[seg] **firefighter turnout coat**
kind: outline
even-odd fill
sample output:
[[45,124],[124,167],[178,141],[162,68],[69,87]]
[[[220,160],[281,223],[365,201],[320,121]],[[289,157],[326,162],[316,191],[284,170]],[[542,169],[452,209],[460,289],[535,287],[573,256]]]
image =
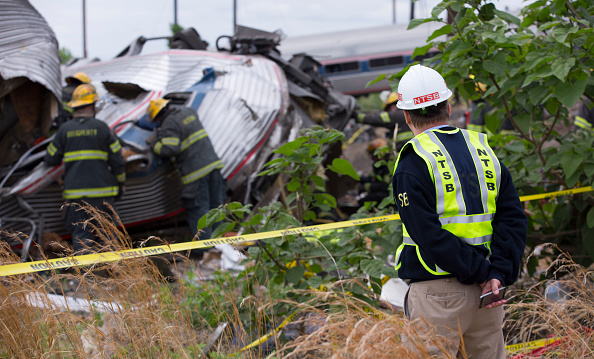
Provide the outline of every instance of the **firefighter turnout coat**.
[[463,284],[483,283],[489,279],[496,278],[504,285],[512,285],[517,278],[526,241],[527,219],[508,170],[498,159],[488,144],[486,134],[446,126],[428,130],[416,136],[403,147],[398,158],[393,179],[395,198],[403,223],[403,242],[397,251],[396,267],[400,278],[421,281],[455,276]]
[[78,117],[68,121],[61,125],[47,149],[45,161],[48,165],[53,166],[60,164],[63,160],[65,165],[64,178],[64,189],[63,194],[65,199],[96,198],[114,197],[118,195],[119,187],[123,185],[126,179],[125,162],[121,152],[121,145],[105,123],[94,118],[88,117]]
[[167,108],[157,134],[157,141],[152,148],[155,154],[164,157],[174,157],[181,177],[182,187],[180,194],[181,198],[194,198],[197,188],[197,180],[207,175],[214,170],[223,168],[223,164],[216,153],[201,123],[195,110],[187,107],[176,106]]

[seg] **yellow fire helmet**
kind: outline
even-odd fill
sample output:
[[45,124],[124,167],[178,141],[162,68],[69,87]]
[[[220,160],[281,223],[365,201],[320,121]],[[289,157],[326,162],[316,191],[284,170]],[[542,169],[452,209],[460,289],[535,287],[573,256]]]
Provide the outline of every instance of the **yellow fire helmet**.
[[398,94],[394,92],[390,92],[390,93],[387,97],[384,102],[384,109],[388,107],[390,105],[398,101]]
[[70,84],[74,81],[76,82],[80,82],[80,84],[90,84],[91,82],[90,78],[83,72],[78,72],[74,74],[74,75],[66,77],[65,81],[69,84]]
[[154,121],[157,116],[161,111],[169,102],[170,101],[165,99],[161,98],[159,99],[151,100],[147,109],[148,116],[150,121]]
[[77,87],[74,91],[72,96],[72,100],[68,104],[68,106],[74,109],[75,108],[92,104],[98,101],[99,97],[94,86],[90,84],[82,84]]

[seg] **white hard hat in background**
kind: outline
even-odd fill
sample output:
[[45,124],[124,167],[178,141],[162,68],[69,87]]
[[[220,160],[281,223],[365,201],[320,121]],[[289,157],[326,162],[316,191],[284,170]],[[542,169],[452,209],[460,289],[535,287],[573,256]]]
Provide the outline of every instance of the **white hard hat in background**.
[[444,79],[438,72],[428,67],[417,64],[411,67],[404,75],[400,81],[398,87],[398,100],[397,107],[404,110],[411,110],[425,108],[447,100],[452,96],[452,92],[448,89]]

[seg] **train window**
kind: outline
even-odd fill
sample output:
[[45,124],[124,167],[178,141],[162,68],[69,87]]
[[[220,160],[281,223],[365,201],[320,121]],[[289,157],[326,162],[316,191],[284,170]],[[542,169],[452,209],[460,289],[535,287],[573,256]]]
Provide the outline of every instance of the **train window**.
[[369,67],[372,68],[384,67],[402,65],[404,64],[404,57],[402,56],[393,56],[389,57],[375,58],[369,60]]
[[354,71],[360,70],[359,69],[359,62],[355,61],[350,61],[352,62],[347,62],[330,64],[324,65],[324,71],[326,74],[335,73]]

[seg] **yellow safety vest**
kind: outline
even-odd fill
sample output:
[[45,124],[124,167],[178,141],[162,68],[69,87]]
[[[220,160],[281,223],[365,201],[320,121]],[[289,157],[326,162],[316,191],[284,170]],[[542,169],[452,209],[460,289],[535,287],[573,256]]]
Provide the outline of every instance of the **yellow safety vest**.
[[[407,146],[412,146],[415,152],[425,161],[436,190],[436,210],[443,229],[447,230],[469,245],[478,246],[485,246],[489,251],[493,232],[492,221],[496,211],[496,201],[499,190],[501,175],[501,169],[499,161],[488,144],[486,134],[461,129],[449,130],[436,129],[422,133],[410,140],[403,148],[401,154]],[[466,205],[464,201],[461,184],[452,159],[447,149],[438,138],[435,132],[454,134],[459,131],[462,133],[469,151],[468,156],[474,162],[478,181],[483,209],[483,213],[470,215],[466,214]],[[399,247],[396,254],[396,270],[400,268],[400,255],[405,245],[414,246],[419,260],[427,271],[434,275],[446,275],[451,274],[436,266],[431,268],[422,257],[418,246],[410,236],[403,224],[403,242]],[[398,166],[399,157],[394,168]]]

